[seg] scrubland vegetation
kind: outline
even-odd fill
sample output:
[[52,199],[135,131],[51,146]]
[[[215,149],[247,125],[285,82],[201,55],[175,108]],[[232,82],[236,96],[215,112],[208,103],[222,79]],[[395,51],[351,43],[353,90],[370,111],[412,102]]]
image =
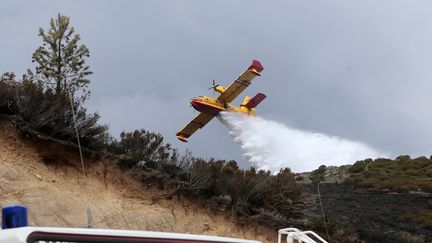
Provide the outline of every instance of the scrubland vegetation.
[[368,188],[383,189],[400,192],[420,191],[425,192],[432,192],[432,159],[423,156],[413,159],[406,155],[397,157],[395,160],[387,159],[369,159],[361,161],[357,161],[353,166],[348,169],[350,176],[347,181],[349,183]]
[[[416,158],[411,158],[407,154],[393,159],[382,158],[374,159],[367,159],[359,161],[350,166],[333,167],[333,175],[330,175],[327,167],[323,165],[308,174],[307,178],[314,184],[323,183],[330,181],[336,181],[333,177],[344,178],[338,182],[343,183],[357,187],[396,192],[420,192],[432,193],[432,159],[424,156]],[[301,174],[296,177],[297,182],[301,182],[306,178]]]

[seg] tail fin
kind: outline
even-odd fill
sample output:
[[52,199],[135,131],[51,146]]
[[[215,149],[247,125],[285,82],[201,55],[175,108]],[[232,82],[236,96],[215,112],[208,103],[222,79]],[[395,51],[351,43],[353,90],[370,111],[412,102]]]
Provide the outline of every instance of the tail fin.
[[266,95],[262,94],[263,93],[258,93],[256,96],[251,99],[250,98],[246,96],[244,101],[243,102],[242,106],[244,106],[248,108],[249,109],[254,108],[266,98]]
[[245,106],[251,99],[249,96],[245,96],[244,100],[241,105],[241,106]]

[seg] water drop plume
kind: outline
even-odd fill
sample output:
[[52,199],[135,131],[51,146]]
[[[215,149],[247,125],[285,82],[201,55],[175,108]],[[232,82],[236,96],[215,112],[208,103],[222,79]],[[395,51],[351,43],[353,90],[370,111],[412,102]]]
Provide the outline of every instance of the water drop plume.
[[265,119],[261,117],[253,117],[231,112],[222,112],[218,117],[220,121],[228,127],[229,131],[235,142],[239,144],[244,157],[255,166],[259,168],[276,172],[281,168],[289,167],[294,172],[301,172],[310,171],[318,168],[321,164],[330,165],[337,165],[352,164],[358,160],[369,158],[374,158],[383,157],[384,155],[367,145],[362,143],[314,132],[299,130],[275,121]]

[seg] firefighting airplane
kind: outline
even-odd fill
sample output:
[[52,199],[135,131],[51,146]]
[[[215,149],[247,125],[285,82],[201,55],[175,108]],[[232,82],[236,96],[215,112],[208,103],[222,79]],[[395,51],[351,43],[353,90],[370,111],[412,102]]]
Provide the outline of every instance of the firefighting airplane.
[[254,116],[256,115],[255,108],[258,104],[266,98],[265,94],[259,93],[251,99],[250,97],[246,96],[242,104],[238,107],[230,104],[240,93],[250,85],[252,80],[262,72],[264,68],[259,61],[253,59],[252,63],[227,89],[220,85],[214,85],[214,80],[211,89],[221,94],[216,98],[204,96],[200,96],[196,98],[192,98],[190,102],[193,107],[201,113],[193,119],[193,120],[179,131],[177,132],[176,136],[180,141],[187,142],[187,138],[188,138],[199,129],[203,127],[211,120],[222,111],[236,112]]

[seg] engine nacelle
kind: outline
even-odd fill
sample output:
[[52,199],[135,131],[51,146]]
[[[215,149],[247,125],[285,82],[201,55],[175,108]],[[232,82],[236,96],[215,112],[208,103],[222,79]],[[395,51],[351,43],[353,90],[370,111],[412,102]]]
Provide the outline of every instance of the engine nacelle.
[[221,85],[216,85],[212,88],[217,92],[218,92],[222,94],[226,90],[225,87],[224,87]]

